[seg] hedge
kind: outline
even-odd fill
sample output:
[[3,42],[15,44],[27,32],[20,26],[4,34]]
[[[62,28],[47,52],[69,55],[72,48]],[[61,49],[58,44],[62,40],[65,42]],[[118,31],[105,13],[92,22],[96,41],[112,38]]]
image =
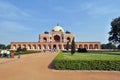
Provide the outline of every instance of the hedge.
[[77,59],[75,60],[63,58],[65,57],[63,55],[61,51],[54,60],[53,62],[54,64],[55,69],[60,70],[105,70],[109,71],[113,70],[116,71],[120,71],[120,60],[80,60]]
[[[21,54],[28,54],[35,53],[39,53],[40,51],[29,50],[27,51],[22,51]],[[18,55],[18,53],[19,52],[15,51],[15,55]]]
[[88,52],[86,48],[78,48],[77,52],[81,52],[84,53]]

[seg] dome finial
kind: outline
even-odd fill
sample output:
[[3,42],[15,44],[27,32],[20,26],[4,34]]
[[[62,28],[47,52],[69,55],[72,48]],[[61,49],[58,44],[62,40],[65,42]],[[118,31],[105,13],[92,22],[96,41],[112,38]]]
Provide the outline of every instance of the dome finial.
[[58,23],[57,26],[56,26],[51,30],[56,32],[57,31],[65,32],[64,31],[64,30],[61,26],[60,27]]

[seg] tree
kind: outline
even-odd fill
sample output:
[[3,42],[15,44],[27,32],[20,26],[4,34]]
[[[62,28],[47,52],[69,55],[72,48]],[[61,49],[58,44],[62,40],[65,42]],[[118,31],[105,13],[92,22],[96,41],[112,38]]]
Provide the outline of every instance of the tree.
[[66,47],[67,52],[69,49],[69,42],[67,42]]
[[115,45],[111,43],[106,43],[108,44],[103,44],[101,45],[102,49],[116,49],[116,46]]
[[22,51],[27,51],[27,48],[23,48]]
[[101,44],[101,48],[103,49],[106,49],[106,44]]
[[118,45],[117,49],[119,49],[120,51],[120,45]]
[[0,49],[10,49],[10,45],[7,45],[7,46],[4,44],[0,44]]
[[112,25],[111,30],[109,33],[109,39],[107,39],[115,44],[120,44],[120,17],[117,18],[113,19],[112,23],[111,21],[111,27]]
[[4,44],[0,44],[0,49],[6,49],[6,46]]
[[10,49],[10,46],[12,45],[8,45],[7,44],[6,49]]
[[21,49],[23,48],[19,47],[17,48],[17,52],[19,52],[23,50]]
[[106,44],[106,48],[109,49],[116,49],[116,46],[114,45],[115,44],[110,43]]
[[71,44],[71,55],[73,55],[74,54],[76,50],[75,49],[75,44],[74,37]]

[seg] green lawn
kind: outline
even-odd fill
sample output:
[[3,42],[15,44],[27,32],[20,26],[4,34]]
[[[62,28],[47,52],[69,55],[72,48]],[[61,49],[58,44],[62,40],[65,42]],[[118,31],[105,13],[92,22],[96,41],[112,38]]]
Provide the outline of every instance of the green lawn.
[[54,62],[54,65],[56,69],[63,70],[111,70],[120,71],[120,52],[116,51],[117,52],[105,51],[91,51],[87,53],[79,53],[77,52],[73,55],[72,56],[70,52],[60,52],[56,57],[53,62]]
[[79,53],[77,52],[73,55],[70,54],[70,52],[66,53],[68,52],[64,52],[63,55],[64,56],[61,58],[67,59],[77,60],[75,59],[83,60],[120,60],[120,52],[103,52],[101,53],[95,52],[91,53],[93,52],[83,53]]

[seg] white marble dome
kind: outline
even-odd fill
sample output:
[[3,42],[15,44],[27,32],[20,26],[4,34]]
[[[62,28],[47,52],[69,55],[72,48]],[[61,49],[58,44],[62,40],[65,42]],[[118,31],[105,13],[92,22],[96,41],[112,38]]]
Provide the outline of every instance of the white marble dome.
[[60,26],[59,25],[55,26],[52,30],[53,31],[59,31],[64,32],[64,29]]

